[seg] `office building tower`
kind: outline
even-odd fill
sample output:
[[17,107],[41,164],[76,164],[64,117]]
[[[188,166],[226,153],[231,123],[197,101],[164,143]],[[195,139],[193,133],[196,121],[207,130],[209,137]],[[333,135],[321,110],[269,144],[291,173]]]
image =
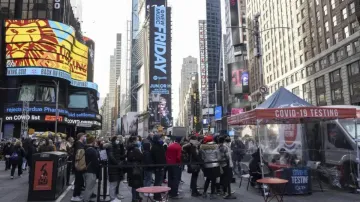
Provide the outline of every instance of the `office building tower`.
[[206,19],[207,27],[206,25],[207,55],[207,74],[206,76],[208,80],[207,85],[208,90],[209,104],[215,104],[215,96],[214,91],[216,82],[218,81],[220,68],[222,68],[222,57],[221,53],[222,45],[221,11],[221,5],[220,0],[206,0]]
[[[263,82],[269,87],[270,94],[276,91],[279,87],[283,86],[312,104],[319,105],[349,104],[360,105],[360,85],[358,81],[359,73],[360,46],[359,41],[360,35],[358,17],[360,11],[359,2],[352,0],[345,1],[331,0],[309,0],[285,1],[279,4],[275,1],[250,0],[248,4],[247,16],[249,26],[253,26],[252,18],[255,14],[260,14],[259,20],[260,30],[275,28],[261,33],[262,69],[264,76]],[[250,82],[253,95],[257,92],[260,82],[252,82],[258,74],[255,64],[256,58],[252,57],[254,50],[249,48],[250,64],[252,73]],[[291,29],[282,29],[277,27],[288,27]]]
[[192,75],[193,75],[198,72],[198,70],[197,59],[191,56],[187,56],[189,57],[183,59],[183,63],[181,71],[181,76],[179,100],[180,108],[182,108],[184,101],[185,95],[188,90],[190,82],[191,82]]

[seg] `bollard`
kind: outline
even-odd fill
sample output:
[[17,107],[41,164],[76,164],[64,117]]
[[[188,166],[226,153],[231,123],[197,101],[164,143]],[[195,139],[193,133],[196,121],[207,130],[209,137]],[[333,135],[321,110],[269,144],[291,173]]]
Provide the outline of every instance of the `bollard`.
[[66,178],[66,185],[69,186],[70,186],[70,178],[72,166],[72,162],[71,161],[67,161],[67,165]]
[[105,165],[103,171],[103,199],[105,202],[107,195],[107,183],[108,179],[107,181],[108,175],[108,166],[107,168],[108,163],[106,160],[104,163]]
[[97,192],[97,200],[95,201],[100,202],[101,189],[101,185],[102,175],[101,176],[102,172],[103,167],[104,168],[102,164],[100,164],[100,167],[98,175],[98,179]]

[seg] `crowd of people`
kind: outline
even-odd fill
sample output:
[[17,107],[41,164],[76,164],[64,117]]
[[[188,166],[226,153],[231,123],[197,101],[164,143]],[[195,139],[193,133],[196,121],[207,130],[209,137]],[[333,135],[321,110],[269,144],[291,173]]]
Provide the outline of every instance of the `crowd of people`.
[[[108,169],[109,193],[112,202],[119,202],[125,197],[119,193],[120,182],[127,182],[132,192],[132,201],[142,201],[141,195],[135,190],[141,187],[162,186],[165,182],[170,189],[169,198],[181,200],[182,196],[179,192],[179,186],[182,182],[182,174],[185,169],[191,175],[190,188],[192,196],[214,199],[220,196],[226,199],[235,199],[230,185],[234,174],[241,175],[241,168],[239,163],[245,153],[245,147],[241,140],[236,136],[233,141],[226,135],[213,135],[197,136],[193,135],[186,138],[178,137],[170,137],[152,133],[144,139],[139,136],[131,136],[126,139],[121,136],[114,136],[108,139],[100,138],[80,132],[74,141],[71,137],[66,140],[59,137],[39,139],[28,139],[7,141],[3,148],[3,152],[6,162],[6,170],[11,169],[12,180],[17,167],[19,177],[27,167],[31,170],[32,155],[39,152],[58,151],[67,152],[72,163],[75,179],[71,201],[77,202],[82,201],[86,202],[93,201],[96,196],[95,191],[96,181],[100,176],[102,165],[104,169]],[[161,194],[149,195],[156,201],[162,201]],[[203,185],[198,185],[198,176],[204,176],[205,181]],[[208,197],[208,188],[211,192]]]

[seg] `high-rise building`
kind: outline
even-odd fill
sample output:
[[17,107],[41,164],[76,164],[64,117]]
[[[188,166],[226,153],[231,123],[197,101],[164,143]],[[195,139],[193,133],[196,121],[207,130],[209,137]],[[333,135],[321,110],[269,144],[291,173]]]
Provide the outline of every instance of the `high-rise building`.
[[207,27],[206,25],[207,49],[207,75],[208,83],[207,81],[208,88],[209,100],[209,104],[215,104],[215,97],[214,95],[215,85],[218,80],[220,74],[219,73],[223,65],[222,60],[222,53],[221,55],[222,44],[221,9],[221,4],[220,0],[206,0],[206,19]]
[[198,68],[197,59],[191,56],[187,56],[189,57],[183,59],[183,63],[181,71],[181,76],[179,100],[180,108],[182,108],[185,95],[188,89],[193,74],[198,72]]
[[79,21],[81,23],[83,19],[82,16],[82,11],[83,7],[82,4],[82,0],[70,0],[71,5],[74,13],[75,19],[76,17]]
[[115,105],[115,97],[116,91],[115,93],[116,87],[116,74],[113,73],[116,72],[115,61],[115,57],[116,56],[112,55],[110,57],[110,63],[109,80],[109,102],[111,107],[114,107]]
[[[263,82],[269,87],[270,94],[276,91],[279,87],[284,86],[310,103],[317,105],[351,104],[360,105],[360,84],[358,80],[360,69],[360,35],[358,17],[356,15],[360,13],[360,6],[358,1],[350,0],[346,1],[328,0],[309,0],[285,1],[281,3],[274,1],[251,0],[247,2],[247,14],[249,28],[254,26],[253,16],[260,14],[259,21],[260,30],[271,29],[261,33],[262,68],[256,67],[256,58],[252,57],[254,53],[253,48],[249,48],[249,64],[251,68],[250,77],[251,90],[255,95],[261,82],[254,82],[259,75],[258,69],[264,72]],[[250,36],[251,42],[249,47],[253,47],[254,41]],[[289,27],[289,29],[279,28],[275,27]]]

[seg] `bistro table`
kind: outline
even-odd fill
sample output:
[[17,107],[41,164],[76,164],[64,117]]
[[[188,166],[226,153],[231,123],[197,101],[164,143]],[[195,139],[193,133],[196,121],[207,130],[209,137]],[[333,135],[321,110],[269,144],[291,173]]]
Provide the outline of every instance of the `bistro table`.
[[153,200],[150,194],[163,194],[162,198],[166,200],[163,201],[168,201],[168,193],[171,189],[171,188],[164,186],[153,186],[149,187],[144,187],[136,189],[137,192],[142,193],[143,193],[146,198],[147,196],[147,200],[145,201],[149,201],[153,202],[156,200]]
[[[263,185],[265,184],[269,186],[269,192],[271,193],[265,194],[265,193],[263,194],[264,198],[264,201],[267,202],[271,201],[275,198],[276,198],[278,202],[283,202],[283,196],[285,191],[286,185],[288,182],[288,180],[286,180],[278,178],[264,178],[257,180],[257,182]],[[283,186],[283,189],[279,191],[278,187],[280,187]]]

